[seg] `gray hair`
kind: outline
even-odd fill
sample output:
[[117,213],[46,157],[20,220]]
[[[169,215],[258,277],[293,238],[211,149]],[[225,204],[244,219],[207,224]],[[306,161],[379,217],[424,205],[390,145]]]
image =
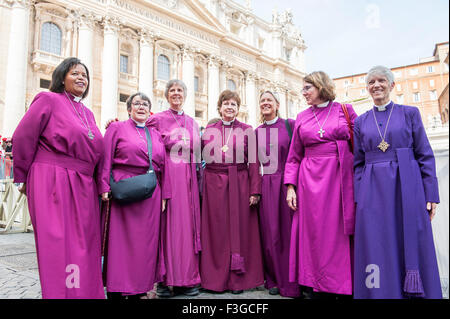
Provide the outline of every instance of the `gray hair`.
[[168,93],[171,87],[175,85],[178,85],[182,87],[183,89],[184,94],[184,98],[186,98],[187,94],[187,88],[185,84],[182,80],[174,79],[169,81],[168,82],[165,89],[165,96],[167,100],[168,98]]
[[366,77],[365,82],[366,80],[366,85],[368,84],[369,80],[372,76],[376,74],[384,76],[389,82],[390,86],[393,82],[394,84],[394,76],[391,70],[388,68],[384,66],[379,65],[371,68],[367,74]]
[[149,104],[149,108],[151,111],[152,104],[149,97],[143,93],[141,92],[136,92],[128,98],[126,102],[127,106],[127,111],[130,111],[131,109],[133,99],[137,96],[138,96],[142,99],[147,101]]

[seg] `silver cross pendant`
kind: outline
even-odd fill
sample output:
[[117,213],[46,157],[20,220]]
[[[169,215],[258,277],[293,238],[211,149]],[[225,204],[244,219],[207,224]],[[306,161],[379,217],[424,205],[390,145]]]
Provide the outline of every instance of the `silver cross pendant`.
[[318,132],[321,138],[323,138],[323,134],[325,131],[325,129],[324,131],[321,127],[320,130]]

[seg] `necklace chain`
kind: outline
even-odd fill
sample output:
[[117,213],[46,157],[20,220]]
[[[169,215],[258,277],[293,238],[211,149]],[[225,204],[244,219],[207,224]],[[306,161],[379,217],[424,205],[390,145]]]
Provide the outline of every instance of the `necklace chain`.
[[376,117],[374,108],[372,109],[375,122],[375,127],[376,125],[379,134],[382,140],[378,146],[378,148],[384,152],[385,152],[390,145],[385,141],[387,130],[390,120],[395,104],[393,104],[385,127],[384,133],[382,136]]
[[[186,141],[190,139],[188,138],[186,138],[186,114],[184,117],[184,124],[183,137],[182,139],[186,145]],[[183,128],[179,123],[178,121],[172,112],[172,110],[169,110],[170,113],[176,122],[179,128]]]
[[321,126],[315,113],[314,108],[312,109],[313,113],[314,116],[318,125],[320,130],[317,132],[319,133],[321,138],[323,137],[323,132],[324,134],[325,130],[323,130],[323,128],[330,114],[333,103],[331,102],[328,113],[322,125],[323,126]]
[[66,91],[64,91],[64,92],[66,96],[73,108],[78,117],[85,128],[88,129],[88,136],[91,140],[95,137],[94,136],[90,128],[89,123],[87,119],[85,110],[82,107],[84,116],[86,122],[84,122],[81,116],[73,104]]
[[229,140],[231,136],[231,134],[233,130],[234,122],[232,122],[230,132],[226,141],[225,143],[225,124],[224,126],[222,122],[222,148],[221,148],[224,153],[229,149],[228,144]]

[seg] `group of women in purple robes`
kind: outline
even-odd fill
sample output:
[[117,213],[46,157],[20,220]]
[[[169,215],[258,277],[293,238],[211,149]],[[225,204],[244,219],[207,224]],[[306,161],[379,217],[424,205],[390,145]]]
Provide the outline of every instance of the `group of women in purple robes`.
[[[389,95],[394,85],[392,73],[384,67],[375,67],[367,76],[368,89],[376,106],[358,118],[351,106],[335,102],[334,84],[324,72],[313,72],[304,78],[303,95],[310,107],[299,114],[295,122],[278,118],[279,100],[275,94],[267,90],[260,95],[259,104],[263,122],[256,130],[236,119],[240,105],[239,94],[226,90],[220,94],[217,107],[221,120],[207,126],[201,139],[196,121],[182,111],[187,92],[184,83],[178,80],[169,81],[164,92],[171,108],[149,117],[151,102],[143,93],[136,93],[127,102],[129,120],[110,124],[104,138],[98,129],[92,112],[81,103],[89,88],[89,70],[77,58],[68,58],[55,69],[50,90],[37,95],[13,135],[14,171],[15,183],[24,183],[20,191],[26,192],[34,230],[43,298],[105,298],[103,283],[110,297],[143,297],[158,283],[157,293],[161,298],[180,293],[193,297],[199,293],[198,287],[217,292],[229,290],[236,294],[265,284],[270,293],[294,298],[310,288],[313,297],[339,298],[352,295],[356,298],[442,298],[430,221],[439,199],[433,154],[417,108],[391,103]],[[123,206],[110,197],[110,173],[116,181],[145,173],[150,163],[147,152],[146,128],[152,140],[152,162],[158,182],[152,198]],[[105,204],[110,201],[110,210],[105,221],[107,238],[102,282],[102,229],[99,195]],[[200,154],[206,163],[204,173],[199,172]]]

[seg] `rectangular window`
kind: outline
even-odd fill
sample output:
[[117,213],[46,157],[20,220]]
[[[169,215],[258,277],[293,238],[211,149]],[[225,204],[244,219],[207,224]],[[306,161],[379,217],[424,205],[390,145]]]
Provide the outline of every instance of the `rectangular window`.
[[435,82],[432,78],[429,82],[430,87],[434,87],[435,86]]
[[195,117],[198,118],[204,119],[203,118],[203,111],[197,111],[196,109],[195,113]]
[[421,93],[417,92],[413,94],[413,101],[416,102],[420,102],[420,94]]
[[361,89],[360,94],[362,96],[366,95],[366,89]]
[[434,71],[434,66],[428,66],[427,69],[427,73],[433,73]]
[[402,88],[401,84],[397,84],[396,87],[398,92],[401,92]]
[[413,82],[413,89],[418,89],[418,83],[417,82]]
[[400,71],[394,71],[396,72],[392,72],[394,73],[394,77],[397,78],[401,78],[402,76],[402,72]]
[[430,100],[437,100],[437,94],[436,90],[431,90],[433,91],[429,91]]
[[44,79],[40,79],[40,88],[48,89],[50,86],[51,81],[49,80]]
[[200,77],[196,76],[194,78],[194,90],[195,92],[199,92],[199,78]]
[[129,97],[129,95],[124,94],[120,93],[119,97],[119,101],[123,103],[127,103],[126,102]]
[[366,77],[363,76],[359,77],[359,83],[365,83],[365,78]]
[[128,56],[124,55],[120,55],[120,72],[123,73],[129,73],[128,70]]
[[416,68],[412,68],[414,69],[410,69],[409,72],[409,73],[411,76],[418,75],[418,69]]
[[397,95],[397,103],[402,104],[404,103],[404,95]]

